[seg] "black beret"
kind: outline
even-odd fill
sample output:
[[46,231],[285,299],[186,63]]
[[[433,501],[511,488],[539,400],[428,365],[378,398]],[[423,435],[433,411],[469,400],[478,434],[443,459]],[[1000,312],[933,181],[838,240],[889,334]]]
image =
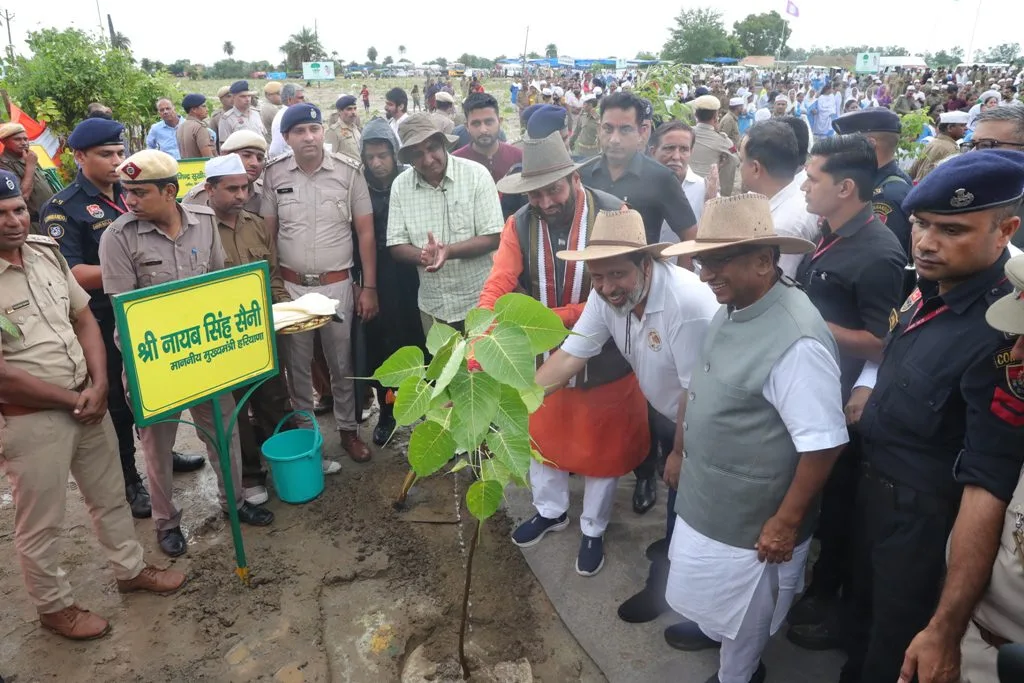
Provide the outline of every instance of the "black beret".
[[975,212],[1012,204],[1021,200],[1024,190],[1024,151],[996,150],[977,151],[959,155],[939,165],[911,190],[901,205],[905,213],[924,212],[948,215]]
[[122,137],[124,125],[113,120],[102,118],[89,118],[79,123],[74,129],[67,140],[68,146],[75,150],[84,150],[95,146],[124,144]]
[[307,123],[317,123],[322,125],[323,121],[321,111],[314,105],[307,103],[300,103],[288,107],[282,117],[280,125],[280,130],[282,134],[287,133],[294,126]]
[[563,107],[552,105],[542,105],[532,112],[527,121],[527,134],[534,139],[542,139],[554,132],[559,131],[566,127],[567,110]]
[[832,126],[835,131],[841,134],[879,132],[901,134],[901,123],[899,115],[884,107],[873,107],[844,114],[833,121]]
[[251,94],[247,80],[239,80],[231,84],[229,88],[229,92],[233,95],[242,94]]
[[182,107],[185,112],[202,105],[206,103],[206,97],[201,94],[192,93],[185,96],[182,101]]
[[5,170],[0,170],[0,200],[4,200],[21,196],[20,180],[15,174]]
[[335,105],[338,110],[344,109],[351,106],[355,106],[357,102],[356,97],[352,95],[341,95],[336,101]]

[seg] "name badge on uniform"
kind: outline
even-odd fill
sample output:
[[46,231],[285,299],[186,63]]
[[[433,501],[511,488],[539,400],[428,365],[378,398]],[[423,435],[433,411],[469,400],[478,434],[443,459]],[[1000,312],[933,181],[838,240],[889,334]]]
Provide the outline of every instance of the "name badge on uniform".
[[277,194],[284,194],[291,193],[295,190],[291,187],[286,187],[282,188],[279,188],[276,190]]
[[18,310],[29,306],[30,302],[29,300],[25,300],[15,304],[9,308],[5,310],[5,314],[10,314]]
[[161,265],[163,263],[162,260],[154,260],[152,261],[148,261],[141,264],[144,267]]

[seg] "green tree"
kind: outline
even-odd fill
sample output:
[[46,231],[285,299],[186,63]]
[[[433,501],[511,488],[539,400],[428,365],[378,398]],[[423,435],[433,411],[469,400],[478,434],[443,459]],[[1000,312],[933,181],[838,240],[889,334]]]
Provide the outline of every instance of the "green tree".
[[225,54],[229,58],[233,56],[235,49],[234,44],[230,41],[225,41],[222,47],[222,49]]
[[954,67],[963,61],[964,51],[962,47],[957,46],[948,51],[944,49],[933,54],[926,52],[923,57],[928,65],[934,68],[947,67]]
[[179,59],[168,66],[167,70],[173,75],[181,77],[185,76],[193,70],[193,66],[189,59]]
[[392,57],[390,55],[385,57],[382,63],[384,67],[385,66],[391,65],[394,61]]
[[123,34],[115,31],[112,37],[111,46],[115,49],[126,51],[130,51],[131,47],[131,40]]
[[1001,63],[1013,63],[1021,56],[1021,47],[1019,43],[1003,43],[990,49],[985,56],[985,61]]
[[448,65],[448,60],[443,57],[439,57],[434,60],[434,62],[443,68],[446,68]]
[[318,59],[322,59],[325,55],[325,50],[314,31],[306,27],[302,27],[298,33],[291,35],[286,43],[279,48],[286,56],[286,63],[289,70],[298,70],[303,62],[313,61]]
[[532,51],[528,53],[527,58],[530,59],[541,59],[542,55],[534,51]]
[[556,44],[550,42],[545,48],[545,57],[550,58],[554,58],[558,57],[558,49]]
[[733,22],[733,34],[744,51],[751,55],[774,55],[784,47],[791,34],[791,30],[786,22],[779,13],[773,10],[769,12],[760,14],[751,14],[741,21]]
[[663,47],[662,55],[664,59],[686,64],[699,63],[710,57],[730,55],[730,44],[722,20],[722,12],[712,8],[683,9],[675,19],[676,26],[670,30],[670,38]]
[[657,60],[658,58],[657,54],[653,52],[645,51],[639,51],[634,59],[639,60]]
[[375,64],[378,55],[378,51],[375,47],[371,46],[367,51],[367,56],[368,60],[371,64]]
[[407,51],[407,47],[403,45],[399,45],[398,47],[398,51],[400,55],[400,57],[404,57]]

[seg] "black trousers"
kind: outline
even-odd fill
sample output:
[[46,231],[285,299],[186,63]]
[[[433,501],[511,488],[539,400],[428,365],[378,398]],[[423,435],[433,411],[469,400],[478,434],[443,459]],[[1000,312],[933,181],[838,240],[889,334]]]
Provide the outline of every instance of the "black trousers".
[[869,467],[863,465],[856,500],[856,517],[851,588],[852,592],[846,629],[848,660],[839,679],[843,683],[874,683],[897,680],[906,650],[913,638],[927,625],[937,605],[945,572],[946,543],[957,512],[958,502],[940,498],[888,480]]
[[817,533],[820,544],[820,554],[813,571],[813,578],[807,594],[823,598],[835,598],[843,591],[844,599],[849,599],[851,572],[852,532],[855,516],[856,494],[861,472],[860,436],[856,431],[851,431],[851,440],[837,460],[824,487]]
[[[243,486],[249,487],[266,485],[267,472],[260,456],[261,447],[264,441],[272,436],[277,425],[293,408],[284,379],[283,373],[279,373],[266,381],[255,390],[246,406],[241,408],[237,423],[241,452]],[[233,396],[237,404],[241,401],[249,387],[233,391]],[[282,430],[292,429],[298,426],[294,416],[283,425]],[[252,421],[248,416],[252,412]]]
[[108,401],[108,410],[117,436],[119,455],[123,474],[126,485],[137,482],[141,480],[135,461],[135,446],[134,417],[126,398],[126,394],[122,380],[123,364],[122,356],[114,341],[115,321],[113,310],[108,308],[93,312],[100,328],[107,357]]
[[[634,469],[634,474],[637,480],[646,479],[657,475],[659,468],[659,462],[663,462],[671,451],[674,439],[674,424],[655,410],[652,406],[648,403],[648,424],[651,437],[649,453],[643,462]],[[671,425],[673,429],[672,433],[668,434],[666,425]]]

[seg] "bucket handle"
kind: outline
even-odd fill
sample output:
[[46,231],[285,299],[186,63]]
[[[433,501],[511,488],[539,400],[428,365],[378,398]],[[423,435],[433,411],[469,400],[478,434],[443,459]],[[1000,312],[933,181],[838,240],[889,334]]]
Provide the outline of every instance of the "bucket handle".
[[291,417],[295,415],[302,415],[308,418],[316,435],[315,440],[315,444],[322,445],[322,437],[316,417],[308,411],[302,410],[297,410],[288,413],[280,420],[271,436],[276,436],[280,431],[285,422]]

